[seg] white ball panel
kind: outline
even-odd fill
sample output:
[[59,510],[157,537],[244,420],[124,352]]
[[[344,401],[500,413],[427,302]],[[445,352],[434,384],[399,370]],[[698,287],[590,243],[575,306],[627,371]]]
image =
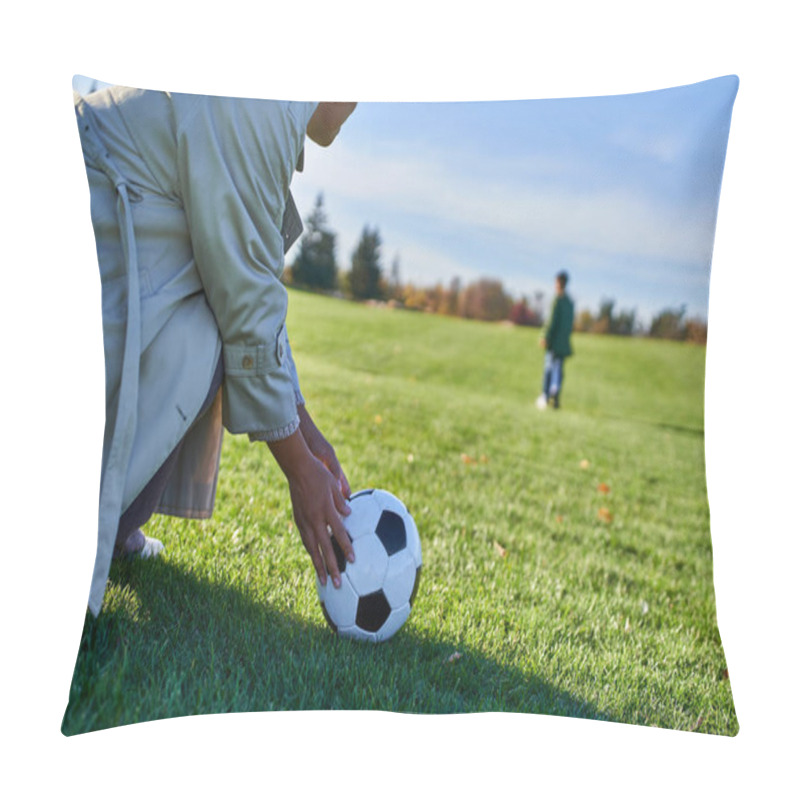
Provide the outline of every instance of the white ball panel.
[[392,612],[386,621],[376,634],[376,641],[385,641],[395,634],[402,626],[408,617],[410,612],[410,607],[407,603],[398,609],[392,611]]
[[374,493],[359,496],[351,499],[348,503],[352,513],[343,519],[344,525],[353,541],[373,533],[382,512],[381,508],[374,498]]
[[408,602],[413,590],[416,573],[416,566],[412,553],[407,549],[391,557],[383,587],[384,594],[393,609],[398,608]]
[[382,586],[385,578],[388,565],[388,557],[380,540],[374,534],[353,540],[353,548],[355,559],[354,563],[347,566],[346,574],[356,592],[362,596],[379,590]]
[[406,518],[406,526],[407,548],[412,554],[414,559],[415,565],[418,567],[422,565],[422,556],[421,543],[417,527],[412,517],[408,514]]
[[324,587],[317,578],[317,590],[319,598],[324,604],[329,615],[338,628],[355,625],[358,601],[358,595],[344,574],[340,589],[334,587],[332,580],[328,580]]
[[403,503],[391,493],[384,490],[375,490],[372,495],[378,505],[383,509],[393,511],[405,519],[408,515],[408,511]]
[[[373,642],[377,641],[377,634],[375,633],[365,631],[355,626],[343,629],[339,629],[339,634],[346,638],[362,641],[371,641]],[[387,622],[392,618],[390,617]]]

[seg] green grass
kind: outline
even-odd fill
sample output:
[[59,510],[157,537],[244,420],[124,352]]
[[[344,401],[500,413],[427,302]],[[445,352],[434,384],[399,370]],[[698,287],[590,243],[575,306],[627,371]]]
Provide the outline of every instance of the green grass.
[[171,716],[269,709],[371,709],[431,713],[501,711],[564,715],[730,735],[739,730],[716,622],[703,446],[704,348],[657,341],[575,336],[576,356],[568,362],[562,411],[541,413],[534,408],[542,368],[537,331],[375,308],[291,292],[289,329],[309,409],[340,455],[353,489],[382,487],[401,497],[415,517],[422,538],[424,571],[417,602],[406,626],[390,641],[376,646],[340,640],[328,630],[318,606],[311,566],[294,529],[285,481],[263,445],[252,445],[243,437],[226,437],[215,517],[201,523],[156,516],[147,529],[167,544],[166,557],[157,562],[114,563],[104,609],[97,621],[87,616],[63,727],[67,734]]

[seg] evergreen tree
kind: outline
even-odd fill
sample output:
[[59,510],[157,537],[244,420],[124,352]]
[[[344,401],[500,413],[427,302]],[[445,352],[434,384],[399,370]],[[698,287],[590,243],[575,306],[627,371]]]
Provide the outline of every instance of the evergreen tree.
[[352,256],[352,268],[348,276],[349,280],[349,288],[353,297],[357,299],[380,298],[380,283],[381,279],[380,250],[381,241],[377,227],[372,232],[366,225],[360,240]]
[[316,199],[315,207],[306,220],[306,230],[301,238],[299,252],[291,267],[293,283],[313,289],[332,290],[337,286],[337,270],[335,258],[335,235],[326,228],[327,217],[323,208],[323,195],[319,194]]

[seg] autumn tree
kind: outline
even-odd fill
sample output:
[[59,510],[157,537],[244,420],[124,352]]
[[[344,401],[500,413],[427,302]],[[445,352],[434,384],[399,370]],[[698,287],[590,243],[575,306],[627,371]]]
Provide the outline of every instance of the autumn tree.
[[459,315],[467,318],[488,321],[495,321],[508,319],[512,303],[511,299],[506,293],[500,280],[484,278],[468,285],[459,295],[458,302]]
[[527,300],[524,296],[521,300],[515,302],[512,306],[509,313],[509,319],[514,325],[526,326],[541,327],[543,321],[542,316],[536,309],[529,306]]
[[615,299],[602,299],[597,315],[592,315],[590,311],[586,310],[581,311],[577,316],[574,327],[575,331],[603,334],[611,334],[625,336],[632,336],[636,331],[636,314],[635,309],[614,312]]
[[454,276],[451,280],[448,292],[447,293],[447,308],[445,313],[448,315],[455,316],[458,312],[458,300],[461,290],[461,282],[459,276]]
[[698,318],[694,318],[686,321],[686,341],[696,344],[707,345],[708,326],[705,320]]
[[594,318],[592,314],[588,309],[584,309],[577,315],[574,326],[574,329],[579,332],[587,333],[591,331],[594,322]]

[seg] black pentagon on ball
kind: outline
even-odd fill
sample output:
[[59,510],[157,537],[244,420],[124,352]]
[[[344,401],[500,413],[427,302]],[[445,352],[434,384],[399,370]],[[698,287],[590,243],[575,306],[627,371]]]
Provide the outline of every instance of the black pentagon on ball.
[[384,509],[376,527],[376,534],[382,543],[388,555],[390,556],[398,552],[406,547],[406,533],[405,524],[402,518],[397,513]]
[[356,623],[358,627],[367,632],[377,632],[386,621],[391,613],[390,605],[383,592],[380,590],[361,597],[358,602],[356,618]]
[[331,629],[336,633],[338,633],[338,627],[333,621],[328,613],[324,603],[320,603],[322,609],[323,615]]
[[363,495],[371,495],[374,491],[374,489],[366,489],[360,491],[355,494],[351,496],[347,499],[352,500]]

